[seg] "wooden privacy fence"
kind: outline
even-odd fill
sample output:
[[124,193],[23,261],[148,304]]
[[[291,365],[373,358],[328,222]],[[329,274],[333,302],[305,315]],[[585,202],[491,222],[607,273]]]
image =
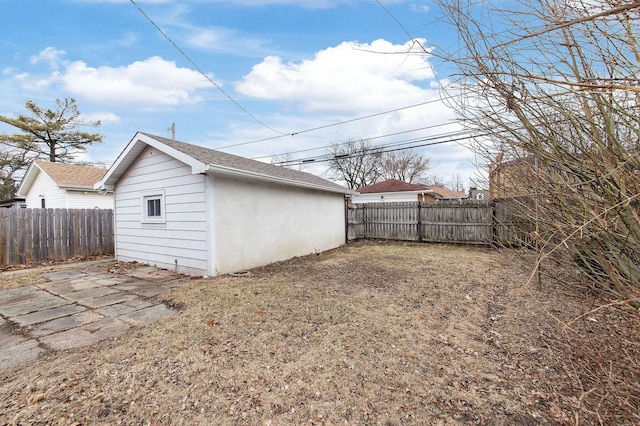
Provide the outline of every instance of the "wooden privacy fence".
[[51,260],[61,260],[81,256],[109,254],[114,253],[113,209],[32,209],[8,208],[0,210],[0,265],[21,264]]
[[364,238],[375,238],[414,241],[490,245],[522,245],[528,240],[530,230],[526,221],[518,220],[509,200],[480,203],[474,201],[436,202],[409,202],[353,204],[348,205],[348,221],[347,236],[349,240]]

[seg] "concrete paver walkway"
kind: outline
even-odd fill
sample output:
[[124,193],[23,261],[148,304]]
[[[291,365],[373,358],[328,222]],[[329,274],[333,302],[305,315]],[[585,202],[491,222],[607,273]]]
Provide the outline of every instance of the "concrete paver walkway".
[[156,296],[188,281],[186,277],[153,267],[141,266],[123,274],[105,273],[105,262],[87,266],[79,266],[45,273],[48,282],[0,291],[0,371],[34,360],[46,351],[68,349],[86,346],[124,333],[132,327],[147,325],[174,312],[171,308],[155,300]]

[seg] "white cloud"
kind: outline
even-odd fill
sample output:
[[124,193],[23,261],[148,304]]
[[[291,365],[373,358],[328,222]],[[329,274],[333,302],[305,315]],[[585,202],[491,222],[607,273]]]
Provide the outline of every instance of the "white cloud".
[[142,61],[137,61],[123,67],[90,67],[85,62],[79,61],[67,63],[64,72],[55,78],[60,81],[67,92],[75,96],[83,96],[94,101],[149,106],[174,105],[198,101],[202,98],[196,92],[200,89],[213,87],[201,74],[190,69],[177,67],[174,61],[168,61],[156,56]]
[[120,122],[120,117],[113,113],[109,112],[95,112],[93,113],[82,113],[80,119],[83,122],[92,122],[99,121],[103,124],[108,123],[115,123]]
[[65,55],[67,53],[63,50],[59,50],[52,47],[47,47],[35,55],[30,58],[30,64],[34,65],[42,62],[46,62],[52,68],[57,68],[62,62],[61,56]]
[[[251,97],[281,103],[277,114],[262,117],[268,124],[282,132],[295,134],[295,136],[271,140],[267,143],[236,147],[233,152],[247,156],[255,156],[296,151],[344,141],[350,138],[371,138],[375,145],[388,146],[398,143],[408,142],[404,147],[415,146],[414,151],[431,159],[433,166],[431,173],[448,179],[455,174],[461,175],[465,181],[474,174],[473,156],[467,147],[453,143],[428,146],[430,142],[447,140],[447,135],[460,130],[460,125],[454,123],[457,114],[442,100],[441,82],[437,80],[428,56],[419,45],[412,44],[396,45],[384,40],[377,40],[371,43],[345,42],[318,52],[310,59],[287,62],[276,56],[266,57],[235,85],[237,91]],[[260,140],[260,130],[256,125],[235,128],[233,140]],[[326,153],[326,149],[291,154],[293,158],[313,158]],[[326,170],[326,163],[309,163],[303,168],[314,173],[321,174]],[[343,121],[347,123],[337,126],[326,126]],[[318,129],[307,133],[304,129]]]
[[395,45],[384,40],[377,40],[371,43],[346,42],[316,53],[315,58],[295,63],[283,63],[281,57],[269,56],[253,67],[252,71],[236,84],[236,88],[239,92],[251,97],[270,100],[289,101],[301,104],[307,110],[321,111],[378,110],[390,109],[394,107],[422,101],[437,94],[435,90],[424,90],[414,83],[434,78],[434,73],[428,60],[429,56],[416,44]]
[[239,34],[235,31],[219,27],[202,28],[190,26],[184,27],[192,34],[185,39],[189,45],[206,51],[228,53],[239,56],[256,56],[258,52],[262,53],[268,50],[267,44],[264,39],[247,37]]
[[426,13],[430,11],[430,7],[428,5],[424,4],[412,4],[410,7],[412,11],[420,13]]

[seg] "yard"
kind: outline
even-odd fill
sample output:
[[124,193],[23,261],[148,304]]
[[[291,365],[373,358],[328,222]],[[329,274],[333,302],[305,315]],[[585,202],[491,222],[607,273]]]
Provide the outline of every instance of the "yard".
[[[360,241],[335,250],[253,270],[246,276],[196,280],[163,296],[180,313],[115,339],[81,350],[51,353],[24,367],[0,373],[0,424],[182,424],[329,425],[376,424],[485,424],[490,425],[578,423],[582,424],[615,419],[622,423],[638,422],[637,375],[626,367],[628,360],[639,359],[637,315],[623,315],[619,307],[592,310],[597,302],[579,298],[546,279],[540,292],[527,283],[530,273],[520,265],[513,252],[455,246]],[[621,396],[616,390],[630,390]]]

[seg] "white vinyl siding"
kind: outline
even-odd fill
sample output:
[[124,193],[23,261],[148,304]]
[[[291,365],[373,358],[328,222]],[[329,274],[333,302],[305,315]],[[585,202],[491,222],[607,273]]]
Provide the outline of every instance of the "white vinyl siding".
[[89,209],[93,208],[106,209],[114,209],[113,199],[113,195],[110,193],[103,195],[93,191],[80,191],[66,190],[67,202],[67,208],[82,208]]
[[216,263],[217,273],[221,274],[240,271],[267,264],[334,248],[345,243],[345,207],[343,194],[311,190],[275,184],[215,177],[215,213]]
[[39,172],[25,197],[27,208],[41,208],[41,201],[44,197],[46,205],[46,208],[67,208],[66,197],[66,192],[58,187],[46,174]]
[[43,172],[39,172],[25,197],[27,208],[41,208],[41,201],[44,197],[46,208],[63,208],[67,209],[76,208],[90,209],[94,208],[107,209],[113,209],[114,206],[112,194],[108,194],[102,195],[92,190],[69,190],[59,188],[51,178]]
[[356,204],[363,203],[390,202],[417,202],[420,194],[429,193],[426,191],[402,191],[400,192],[374,193],[368,193],[357,195],[352,197],[352,202]]
[[[208,268],[207,225],[204,193],[205,189],[205,175],[191,175],[191,167],[151,147],[147,147],[138,157],[117,183],[115,191],[116,255],[119,260],[128,261],[133,260],[184,273],[203,274]],[[146,208],[143,204],[146,196],[154,195],[163,194],[163,221],[156,223],[145,221],[144,212]]]

